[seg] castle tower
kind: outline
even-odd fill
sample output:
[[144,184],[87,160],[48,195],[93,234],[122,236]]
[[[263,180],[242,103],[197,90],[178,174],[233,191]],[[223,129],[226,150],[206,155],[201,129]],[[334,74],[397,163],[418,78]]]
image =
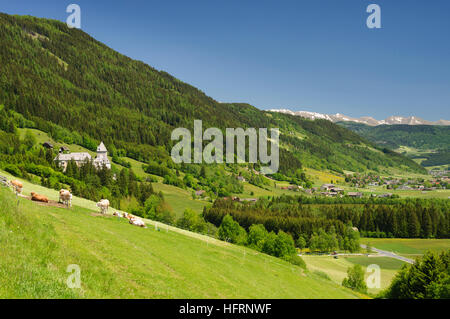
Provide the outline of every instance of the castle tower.
[[109,169],[111,169],[111,164],[107,156],[107,150],[102,141],[99,146],[97,148],[97,156],[94,161],[94,164],[98,167],[100,167],[104,165]]
[[105,160],[109,159],[107,157],[107,150],[102,141],[99,146],[98,144],[97,151],[97,158]]

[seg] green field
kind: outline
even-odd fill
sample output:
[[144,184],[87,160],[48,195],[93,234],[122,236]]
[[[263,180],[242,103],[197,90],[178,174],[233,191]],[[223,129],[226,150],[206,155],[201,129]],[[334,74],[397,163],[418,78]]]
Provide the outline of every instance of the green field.
[[431,191],[409,190],[391,190],[383,189],[379,187],[370,187],[365,189],[358,189],[358,191],[365,193],[371,193],[378,194],[391,193],[403,198],[411,197],[412,198],[421,198],[428,199],[432,198],[443,199],[448,199],[450,196],[450,189],[435,190]]
[[[148,176],[150,174],[147,174],[144,170],[142,166],[145,163],[140,162],[128,157],[121,157],[120,159],[130,163],[131,167],[131,168],[135,174],[139,177],[144,178]],[[162,181],[162,179],[163,178],[159,177],[159,181]]]
[[208,201],[200,200],[196,200],[192,199],[192,195],[191,191],[180,188],[174,186],[161,183],[152,183],[154,190],[158,192],[162,191],[165,199],[173,209],[178,218],[180,217],[186,208],[188,208],[200,213],[203,211],[203,207],[211,205]]
[[422,255],[429,250],[438,252],[450,249],[450,239],[402,239],[394,238],[396,239],[386,238],[362,238],[360,243],[365,244],[370,243],[371,246],[379,249],[389,251],[407,257],[414,258],[414,256],[418,256]]
[[[0,256],[0,298],[355,298],[360,296],[353,292],[281,260],[244,248],[213,240],[207,241],[163,228],[158,231],[153,227],[144,229],[129,225],[125,220],[109,216],[101,216],[91,210],[76,206],[70,209],[43,206],[23,198],[16,198],[11,191],[1,187],[0,192]],[[81,288],[69,289],[65,283],[69,275],[66,271],[70,264],[79,265],[81,272]]]
[[[376,195],[382,194],[389,193],[397,195],[403,198],[417,198],[430,199],[434,198],[441,199],[446,199],[450,198],[450,189],[439,189],[430,191],[412,190],[387,189],[385,185],[377,186],[368,186],[364,188],[358,188],[342,185],[338,186],[342,188],[346,191],[355,191],[364,193],[366,196],[370,196],[370,194],[378,194]],[[431,179],[431,176],[428,176],[427,179]]]
[[288,183],[276,181],[276,188],[274,185],[274,181],[270,180],[268,185],[264,185],[264,188],[257,186],[251,184],[247,182],[243,182],[244,189],[243,193],[239,194],[232,194],[241,198],[255,198],[267,196],[279,196],[283,194],[290,195],[295,195],[300,193],[289,190],[282,190],[279,186],[288,186]]
[[315,186],[321,186],[322,184],[334,182],[333,183],[341,184],[345,182],[345,178],[343,177],[330,172],[320,171],[310,168],[306,168],[305,171],[307,176],[313,181]]
[[[341,284],[343,279],[347,277],[347,269],[357,264],[362,265],[365,271],[368,265],[376,264],[380,267],[381,275],[380,279],[381,283],[380,289],[374,288],[369,288],[368,292],[372,294],[376,294],[388,287],[398,270],[403,266],[404,262],[394,259],[386,257],[370,257],[363,255],[359,256],[339,256],[338,260],[330,256],[302,256],[306,263],[308,268],[312,271],[320,271],[326,273],[332,281],[338,284]],[[370,273],[366,273],[366,279]]]
[[404,145],[401,145],[399,148],[395,149],[396,152],[402,154],[404,153],[405,154],[408,156],[412,157],[413,156],[419,156],[425,154],[427,154],[434,151],[435,150],[425,149],[418,149],[413,147],[409,147]]

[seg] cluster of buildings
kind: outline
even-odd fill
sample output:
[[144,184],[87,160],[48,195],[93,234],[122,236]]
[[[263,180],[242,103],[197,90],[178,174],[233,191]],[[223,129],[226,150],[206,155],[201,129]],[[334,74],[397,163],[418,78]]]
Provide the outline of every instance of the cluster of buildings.
[[[343,196],[354,198],[360,198],[364,197],[364,193],[360,192],[351,191],[349,192],[345,192],[345,190],[333,184],[323,184],[320,188],[316,187],[314,187],[310,189],[306,189],[304,193],[311,194],[319,194],[326,197],[345,197]],[[388,198],[393,196],[393,194],[391,193],[387,193],[383,194],[375,195],[377,194],[371,194],[371,197]]]
[[[59,150],[59,153],[54,159],[58,166],[63,168],[63,171],[65,171],[69,162],[73,161],[79,166],[87,162],[92,162],[95,167],[99,169],[105,167],[108,169],[111,169],[111,164],[108,158],[108,152],[103,142],[101,142],[97,147],[96,151],[97,155],[94,159],[89,153],[85,152],[78,152],[70,153],[67,147],[62,146]],[[53,144],[46,142],[42,144],[46,148],[53,148]]]
[[449,169],[445,170],[431,170],[430,169],[429,174],[434,176],[437,177],[441,176],[442,177],[450,177],[450,167],[449,165]]
[[231,196],[233,197],[225,197],[222,199],[226,200],[230,200],[243,203],[244,202],[256,202],[259,200],[256,198],[240,198],[236,196]]
[[[323,184],[319,189],[323,191],[320,194],[327,197],[336,197],[338,196],[343,197],[344,195],[344,189],[338,187],[333,184]],[[356,198],[361,198],[363,197],[363,193],[359,192],[348,192],[345,196]]]
[[426,180],[422,178],[417,179],[413,178],[406,179],[402,179],[390,177],[381,178],[380,176],[375,175],[359,176],[355,176],[351,175],[346,177],[346,181],[352,186],[358,188],[363,188],[367,186],[371,187],[376,186],[385,186],[386,189],[407,190],[412,190],[431,191],[436,189],[449,188],[448,186],[450,183],[450,174],[446,174],[446,171],[436,171],[434,178],[430,180]]
[[291,185],[287,186],[281,186],[280,189],[285,190],[299,190],[303,189],[303,187],[298,185]]
[[435,178],[430,180],[426,180],[420,179],[421,180],[414,179],[410,179],[406,181],[397,179],[391,180],[386,182],[386,189],[408,190],[412,190],[431,191],[438,189],[449,188],[450,182],[450,178],[446,176]]

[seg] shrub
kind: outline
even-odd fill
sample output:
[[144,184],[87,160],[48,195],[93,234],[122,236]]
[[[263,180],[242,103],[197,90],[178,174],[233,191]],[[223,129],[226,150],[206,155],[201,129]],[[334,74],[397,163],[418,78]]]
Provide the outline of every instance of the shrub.
[[295,254],[294,254],[290,256],[283,257],[283,259],[297,266],[301,267],[301,268],[306,270],[306,264],[303,259],[299,256]]
[[4,170],[17,177],[22,177],[22,173],[21,171],[16,165],[12,164],[9,164],[5,166]]
[[222,240],[228,241],[232,243],[239,244],[245,244],[247,238],[247,234],[244,228],[243,228],[235,221],[233,219],[230,215],[226,215],[223,219],[218,231],[219,238]]
[[294,255],[296,253],[294,241],[291,235],[288,234],[280,230],[275,240],[275,247],[274,256],[281,257],[289,257],[289,258]]
[[259,251],[261,251],[263,247],[264,243],[265,240],[268,235],[268,233],[263,224],[258,224],[250,226],[249,231],[247,242],[248,246]]
[[342,283],[343,286],[362,293],[367,293],[367,286],[364,280],[364,273],[363,269],[361,265],[355,265],[352,267],[347,269],[347,278],[344,278],[343,282]]
[[177,227],[200,233],[204,233],[208,231],[208,226],[201,216],[191,209],[187,209],[183,212],[183,216],[177,221]]

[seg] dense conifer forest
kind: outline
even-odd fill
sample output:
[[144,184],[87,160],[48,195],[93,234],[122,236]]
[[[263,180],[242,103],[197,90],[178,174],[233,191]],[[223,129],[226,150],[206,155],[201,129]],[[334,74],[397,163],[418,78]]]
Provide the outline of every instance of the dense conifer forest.
[[319,197],[315,198],[300,196],[280,196],[269,199],[261,198],[256,204],[244,204],[229,200],[218,199],[211,208],[205,208],[203,214],[205,220],[219,226],[225,215],[230,215],[243,227],[248,230],[253,224],[262,224],[269,231],[277,232],[281,230],[291,235],[297,242],[302,236],[310,245],[312,238],[323,231],[323,236],[332,234],[336,236],[339,247],[351,250],[344,244],[347,237],[352,234],[352,227],[356,227],[359,233],[365,237],[392,238],[449,238],[450,208],[448,200],[404,199],[391,199],[377,198],[353,199],[349,198],[335,199]]

